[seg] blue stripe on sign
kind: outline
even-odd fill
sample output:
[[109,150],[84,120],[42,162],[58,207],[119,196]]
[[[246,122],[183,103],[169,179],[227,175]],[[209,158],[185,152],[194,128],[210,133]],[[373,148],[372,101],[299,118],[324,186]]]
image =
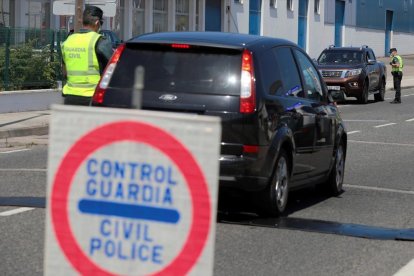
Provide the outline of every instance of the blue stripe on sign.
[[180,218],[180,214],[175,210],[162,208],[128,204],[118,203],[103,201],[83,199],[79,201],[78,206],[79,210],[83,213],[98,215],[104,215],[121,217],[125,218],[138,219],[161,222],[170,223],[176,224]]

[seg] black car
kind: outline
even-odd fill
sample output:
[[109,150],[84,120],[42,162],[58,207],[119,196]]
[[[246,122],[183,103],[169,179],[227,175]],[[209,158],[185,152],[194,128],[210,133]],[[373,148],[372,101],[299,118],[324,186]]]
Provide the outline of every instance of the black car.
[[277,216],[284,211],[288,197],[288,191],[312,184],[323,183],[327,189],[336,195],[341,192],[344,174],[347,139],[346,131],[338,110],[329,95],[326,85],[312,61],[304,51],[289,41],[266,37],[240,34],[205,32],[172,32],[147,34],[133,39],[118,47],[106,69],[93,97],[92,104],[98,106],[130,108],[135,68],[141,65],[145,70],[144,87],[142,95],[142,109],[192,113],[221,117],[222,129],[220,168],[220,186],[240,189],[253,193],[263,212]]

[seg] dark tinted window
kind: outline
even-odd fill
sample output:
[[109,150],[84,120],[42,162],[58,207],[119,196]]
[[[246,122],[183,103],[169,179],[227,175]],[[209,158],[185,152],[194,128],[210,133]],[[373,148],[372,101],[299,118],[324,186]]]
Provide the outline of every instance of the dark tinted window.
[[375,60],[376,59],[374,54],[372,50],[368,50],[368,59]]
[[274,52],[278,65],[280,73],[280,77],[283,82],[283,90],[282,94],[286,96],[290,96],[303,97],[303,92],[299,75],[296,64],[291,51],[289,47],[282,47],[280,48],[275,48]]
[[262,79],[262,83],[264,88],[264,91],[270,95],[283,95],[283,85],[279,67],[278,62],[273,53],[273,50],[268,50],[261,55],[260,66]]
[[136,48],[126,48],[123,53],[120,60],[117,65],[110,84],[111,87],[128,88],[133,87],[134,77],[134,71],[137,66],[143,66],[145,70],[144,90],[167,92],[178,92],[212,94],[219,94],[240,95],[241,51],[212,48],[192,47],[189,49],[174,49],[169,45],[141,45],[128,46]]
[[305,54],[298,50],[295,50],[295,52],[298,62],[300,70],[302,73],[304,84],[303,83],[305,93],[308,98],[318,101],[321,101],[323,98],[322,85],[317,71],[313,65],[313,63]]
[[322,53],[318,60],[319,65],[320,64],[360,64],[363,60],[363,55],[361,51],[343,50],[327,50]]

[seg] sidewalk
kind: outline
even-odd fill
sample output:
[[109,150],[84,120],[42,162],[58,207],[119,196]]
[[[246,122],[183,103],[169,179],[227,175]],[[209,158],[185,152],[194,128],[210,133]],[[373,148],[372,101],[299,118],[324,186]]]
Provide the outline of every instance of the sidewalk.
[[[16,113],[0,113],[0,149],[6,149],[12,147],[26,147],[37,144],[48,144],[48,133],[49,121],[51,112],[47,110],[45,111],[15,112]],[[414,55],[409,56],[403,56],[404,64],[404,75],[402,81],[402,88],[405,89],[414,87]],[[387,83],[386,88],[389,93],[393,93],[393,81],[389,66],[389,58],[378,58],[387,65]]]

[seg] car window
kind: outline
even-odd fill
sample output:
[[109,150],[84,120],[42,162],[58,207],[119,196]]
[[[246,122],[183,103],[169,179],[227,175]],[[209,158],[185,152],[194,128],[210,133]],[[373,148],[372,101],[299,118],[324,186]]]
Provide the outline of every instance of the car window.
[[376,59],[374,54],[371,49],[370,51],[369,49],[368,54],[368,59],[375,60]]
[[327,50],[322,53],[318,59],[318,63],[321,64],[360,64],[363,60],[363,55],[361,51],[349,50]]
[[299,97],[304,97],[304,95],[301,83],[300,78],[296,64],[290,48],[286,47],[279,47],[274,49],[273,50],[274,54],[278,63],[278,67],[280,72],[280,77],[283,82],[283,87],[282,94],[286,96]]
[[305,93],[308,98],[318,101],[322,101],[323,99],[322,84],[316,69],[315,69],[311,60],[303,53],[295,48],[295,54],[297,58],[299,67],[302,74],[304,83],[303,84]]
[[229,50],[225,49],[196,47],[187,49],[175,49],[170,45],[138,44],[140,45],[130,45],[124,50],[111,79],[110,86],[121,88],[129,88],[133,86],[135,68],[142,65],[144,69],[144,82],[145,90],[168,92],[177,92],[197,94],[213,94],[240,95],[241,63],[241,52],[238,50]]
[[278,65],[278,61],[272,51],[274,50],[268,50],[261,55],[260,59],[260,67],[263,89],[264,87],[264,91],[270,95],[283,95],[283,84],[281,75],[280,70]]

